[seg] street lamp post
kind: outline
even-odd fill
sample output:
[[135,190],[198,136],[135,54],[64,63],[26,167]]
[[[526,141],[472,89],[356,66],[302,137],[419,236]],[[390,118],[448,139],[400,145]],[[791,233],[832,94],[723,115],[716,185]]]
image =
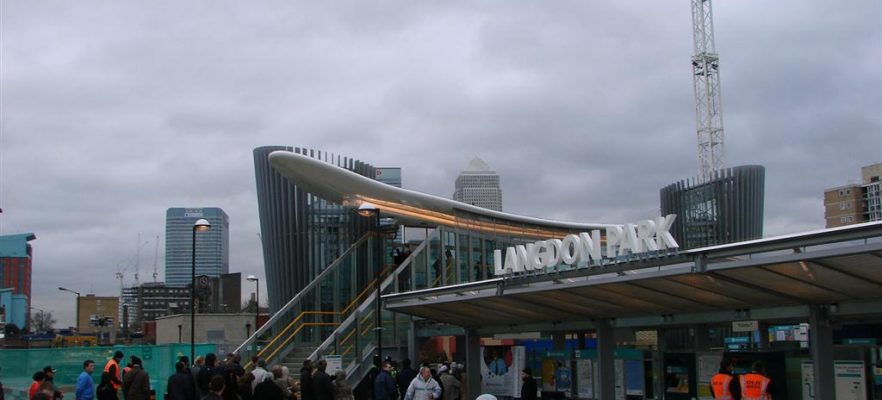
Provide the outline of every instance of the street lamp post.
[[259,327],[259,278],[253,275],[249,275],[246,279],[248,281],[255,282],[256,287],[255,304],[255,319],[254,328],[256,333]]
[[206,219],[199,219],[194,223],[192,231],[192,245],[191,292],[191,322],[190,326],[191,330],[190,341],[191,346],[190,359],[193,363],[195,359],[195,306],[196,290],[195,286],[196,258],[196,235],[197,231],[208,231],[211,225]]
[[75,321],[75,325],[77,330],[77,334],[79,334],[79,311],[80,299],[81,295],[80,293],[73,290],[62,287],[58,287],[59,290],[69,292],[74,294],[77,296],[76,300]]
[[382,245],[380,231],[380,210],[373,204],[366,202],[361,204],[358,209],[358,214],[365,217],[373,217],[374,230],[376,243],[375,268],[376,301],[375,308],[375,324],[377,344],[377,356],[382,363],[382,348],[383,344],[382,337],[382,330],[383,332],[381,310],[382,306],[381,299],[381,283]]

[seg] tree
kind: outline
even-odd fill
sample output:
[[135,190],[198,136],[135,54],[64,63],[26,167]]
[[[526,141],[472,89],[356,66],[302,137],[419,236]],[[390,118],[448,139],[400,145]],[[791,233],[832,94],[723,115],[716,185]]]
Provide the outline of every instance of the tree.
[[53,318],[52,312],[45,312],[41,311],[33,314],[32,313],[31,324],[32,331],[37,333],[42,332],[48,332],[52,330],[54,325],[57,321]]

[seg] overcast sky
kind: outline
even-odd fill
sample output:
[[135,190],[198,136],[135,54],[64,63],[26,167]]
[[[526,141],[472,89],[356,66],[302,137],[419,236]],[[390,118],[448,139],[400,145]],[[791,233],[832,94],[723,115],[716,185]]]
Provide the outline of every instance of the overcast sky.
[[[160,1],[140,2],[7,0],[0,2],[0,209],[0,234],[35,232],[32,305],[54,312],[61,327],[73,323],[73,295],[57,291],[58,285],[100,295],[118,295],[117,268],[124,269],[127,286],[138,262],[142,282],[152,280],[155,236],[160,236],[159,279],[164,277],[164,218],[167,207],[218,206],[230,216],[230,270],[264,277],[251,149],[264,145],[305,146],[357,158],[379,166],[402,166],[404,187],[449,198],[456,174],[476,155],[501,174],[505,212],[584,222],[622,223],[659,214],[659,188],[698,173],[691,57],[693,52],[690,1],[329,1]],[[860,179],[860,166],[882,161],[882,4],[876,0],[714,0],[716,47],[720,55],[727,166],[758,164],[766,166],[765,236],[823,228],[822,190]],[[244,296],[254,287],[243,281]],[[140,263],[135,259],[142,235]]]

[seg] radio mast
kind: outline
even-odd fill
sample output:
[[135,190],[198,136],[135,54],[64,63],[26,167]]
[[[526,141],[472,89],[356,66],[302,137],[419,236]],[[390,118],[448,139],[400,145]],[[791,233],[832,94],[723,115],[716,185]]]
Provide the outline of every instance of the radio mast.
[[721,97],[719,70],[719,56],[715,50],[714,35],[711,0],[692,0],[692,14],[694,33],[694,54],[692,61],[694,76],[694,88],[696,103],[696,120],[698,144],[699,178],[703,183],[713,179],[714,172],[724,168],[724,136]]

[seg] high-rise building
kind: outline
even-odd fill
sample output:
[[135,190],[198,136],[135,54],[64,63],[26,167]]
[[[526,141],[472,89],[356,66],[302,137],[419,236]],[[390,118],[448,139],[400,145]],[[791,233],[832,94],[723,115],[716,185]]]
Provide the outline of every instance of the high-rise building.
[[[33,250],[31,246],[28,242],[37,238],[33,233],[16,234],[0,236],[0,289],[8,288],[12,289],[11,295],[24,295],[26,300],[25,312],[27,322],[30,318],[32,264]],[[23,325],[18,328],[25,328]]]
[[502,194],[499,175],[488,166],[484,161],[477,157],[474,157],[456,179],[453,200],[496,211],[502,211]]
[[[269,305],[271,311],[278,310],[312,281],[327,266],[368,231],[370,222],[338,204],[321,198],[302,187],[295,185],[273,168],[268,157],[274,151],[294,152],[332,164],[370,178],[376,178],[375,167],[358,160],[312,149],[296,148],[285,146],[267,146],[253,149],[258,205]],[[357,271],[359,281],[368,279],[365,271]],[[352,284],[347,280],[342,280],[341,285]]]
[[862,180],[860,184],[853,183],[825,190],[824,195],[824,203],[826,227],[829,228],[866,222],[882,220],[882,162],[862,167]]
[[193,227],[195,222],[200,219],[207,219],[211,225],[210,230],[196,233],[196,275],[206,275],[210,277],[216,277],[229,272],[229,220],[227,215],[221,208],[169,208],[166,213],[166,219],[165,282],[167,286],[184,287],[190,285],[191,281],[193,234]]
[[375,179],[380,182],[396,187],[400,188],[402,187],[401,168],[399,167],[376,167],[375,170]]

